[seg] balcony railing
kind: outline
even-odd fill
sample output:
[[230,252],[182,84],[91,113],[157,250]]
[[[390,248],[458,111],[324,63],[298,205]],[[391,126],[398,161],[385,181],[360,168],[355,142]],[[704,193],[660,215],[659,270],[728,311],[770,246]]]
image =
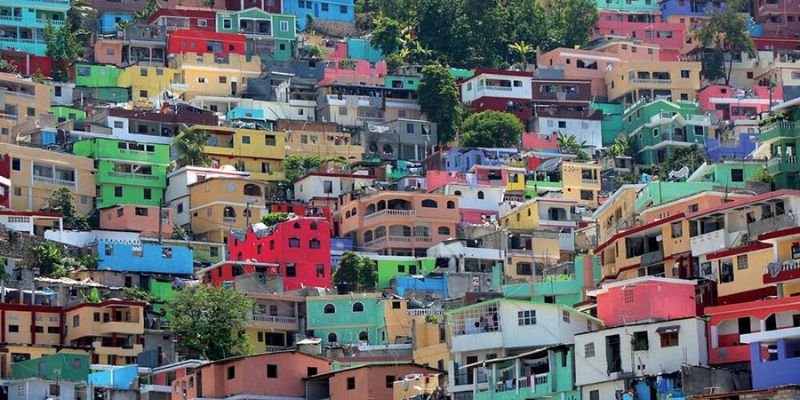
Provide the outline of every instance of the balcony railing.
[[[20,22],[22,21],[22,17],[16,16],[4,15],[0,15],[0,21],[5,21]],[[37,21],[38,23],[38,18]]]
[[671,79],[663,79],[641,78],[633,78],[635,79],[631,79],[631,83],[638,84],[645,84],[666,85],[671,85],[672,83]]
[[390,216],[413,217],[417,216],[415,210],[397,210],[387,209],[363,216],[363,220],[365,221],[376,218],[384,216]]
[[[36,21],[41,24],[47,25],[48,23],[54,26],[55,27],[63,26],[65,21],[61,20],[57,20],[41,18],[37,18]],[[20,17],[16,17],[14,18],[18,18]]]
[[788,228],[796,226],[795,220],[788,215],[784,214],[768,218],[748,224],[748,232],[751,237],[756,237],[764,233]]
[[223,217],[223,223],[228,224],[232,224],[236,223],[236,217]]
[[55,4],[64,5],[68,7],[69,7],[70,3],[70,0],[26,0],[22,3],[29,2],[36,3]]
[[462,372],[454,375],[455,385],[466,385],[476,383],[484,383],[488,382],[488,374],[484,371],[478,371],[477,376],[477,382],[474,382],[474,375],[470,372]]
[[108,172],[108,176],[118,178],[134,179],[145,180],[149,180],[156,181],[161,179],[161,177],[153,175],[142,174],[129,172],[124,172],[112,171]]
[[768,124],[761,127],[760,130],[762,134],[767,133],[776,129],[796,129],[800,128],[800,121],[780,121]]
[[408,309],[406,313],[410,316],[418,316],[439,315],[443,315],[445,310],[436,308],[437,309],[431,308],[427,308],[429,309]]
[[278,316],[266,315],[254,314],[252,317],[253,321],[281,324],[286,324],[297,325],[297,317]]
[[39,176],[34,175],[33,178],[34,182],[42,183],[46,184],[64,186],[75,188],[77,186],[75,181],[71,181],[54,178],[45,177]]
[[599,183],[600,182],[596,179],[584,178],[582,178],[582,183],[586,184],[595,185]]
[[645,266],[657,263],[663,260],[663,251],[660,249],[658,250],[642,254],[641,259],[641,266]]

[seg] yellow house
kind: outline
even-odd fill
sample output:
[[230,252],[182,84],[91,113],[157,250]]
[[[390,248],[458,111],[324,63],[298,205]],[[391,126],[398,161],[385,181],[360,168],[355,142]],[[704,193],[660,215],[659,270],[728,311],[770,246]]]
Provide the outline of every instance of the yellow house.
[[601,188],[601,166],[595,163],[562,162],[562,163],[562,176],[563,188],[562,197],[568,199],[573,199],[577,201],[579,205],[594,208],[598,207],[599,203],[598,199]]
[[212,166],[219,165],[232,165],[239,171],[248,171],[253,179],[275,182],[284,180],[283,160],[286,156],[285,143],[285,133],[217,126],[196,125],[190,128],[193,131],[202,131],[209,135],[208,144],[204,147],[204,151],[212,160]]
[[92,363],[119,365],[136,364],[138,355],[144,350],[141,341],[141,337],[144,333],[144,311],[145,303],[119,300],[109,300],[101,303],[84,303],[65,309],[64,314],[64,342],[76,346],[91,346],[93,350]]
[[168,64],[177,71],[180,78],[177,86],[186,91],[184,97],[188,100],[192,99],[195,95],[233,97],[238,95],[245,90],[246,78],[259,78],[262,73],[260,57],[254,56],[247,56],[236,54],[229,54],[224,57],[218,57],[210,53],[200,55],[193,53],[185,53],[183,54],[175,54]]
[[624,100],[626,104],[632,104],[642,98],[655,99],[659,97],[669,97],[672,101],[683,100],[695,100],[696,93],[701,87],[701,62],[686,62],[678,61],[674,62],[654,61],[627,61],[605,73],[605,80],[607,87],[608,97],[610,101]]
[[189,212],[192,231],[199,239],[219,243],[228,243],[228,233],[233,229],[244,229],[247,225],[247,214],[249,209],[250,216],[249,221],[253,223],[260,221],[262,214],[268,213],[265,203],[265,183],[250,179],[229,177],[212,177],[189,185]]
[[13,210],[37,211],[47,207],[48,200],[53,191],[61,187],[67,187],[72,191],[76,208],[83,214],[89,214],[93,208],[94,200],[96,193],[94,171],[94,161],[89,158],[76,156],[66,153],[50,151],[36,148],[0,143],[0,157],[10,158],[10,178],[11,182],[10,205]]
[[600,244],[605,242],[618,231],[632,227],[636,224],[635,206],[637,194],[645,185],[637,184],[628,184],[622,186],[609,197],[600,207],[595,210],[592,217],[598,226],[596,237],[596,243]]
[[333,123],[327,123],[285,120],[279,120],[275,129],[286,133],[286,149],[287,155],[316,156],[321,158],[334,157],[339,157],[349,160],[361,160],[364,152],[364,146],[352,144],[352,135],[348,132],[342,132],[340,127]]
[[284,350],[288,347],[293,345],[294,334],[301,331],[300,322],[300,306],[304,301],[303,297],[251,292],[246,295],[254,301],[254,308],[252,314],[252,321],[245,331],[250,347],[254,354]]
[[507,259],[504,265],[504,275],[514,279],[529,279],[534,275],[540,275],[536,272],[548,267],[553,267],[559,262],[561,253],[559,237],[559,232],[548,230],[537,230],[532,232],[518,231],[509,233],[508,239]]
[[577,227],[577,223],[573,216],[577,201],[572,199],[560,198],[535,198],[514,207],[508,203],[501,204],[498,211],[499,219],[501,226],[513,230],[534,230],[540,228],[573,228]]
[[433,367],[443,370],[448,365],[451,358],[451,354],[448,349],[447,330],[442,315],[434,315],[425,310],[426,312],[414,316],[412,320],[412,360],[416,363]]
[[387,301],[383,302],[385,323],[386,333],[386,337],[393,342],[395,338],[402,337],[412,337],[412,321],[413,317],[409,315],[409,311],[407,307],[407,300],[400,301]]
[[28,79],[22,79],[13,74],[0,73],[0,94],[3,100],[3,107],[0,111],[0,142],[7,143],[13,143],[17,133],[13,127],[26,122],[33,122],[43,116],[47,116],[50,111],[50,95],[52,88],[44,84],[36,83]]
[[175,69],[170,68],[160,67],[136,66],[131,66],[122,70],[118,79],[118,87],[131,88],[131,98],[134,102],[145,103],[155,103],[163,92],[168,90],[175,94],[179,94],[182,92],[171,85],[181,78]]

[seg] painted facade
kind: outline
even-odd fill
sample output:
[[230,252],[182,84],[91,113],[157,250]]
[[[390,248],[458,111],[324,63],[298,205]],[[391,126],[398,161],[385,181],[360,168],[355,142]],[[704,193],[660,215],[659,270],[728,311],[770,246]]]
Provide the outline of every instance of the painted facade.
[[[175,208],[178,224],[186,221],[190,224],[192,233],[198,238],[218,243],[228,243],[230,231],[246,229],[248,222],[252,224],[260,221],[262,216],[268,213],[263,202],[265,198],[265,183],[241,177],[197,174],[208,178],[198,179],[193,183],[188,183],[188,198],[184,196],[171,202]],[[179,176],[174,177],[173,181],[182,181]]]
[[193,262],[192,251],[189,247],[175,246],[167,244],[160,245],[156,243],[109,240],[99,239],[96,245],[99,269],[108,269],[114,271],[125,271],[145,273],[157,273],[173,275],[190,275],[193,271]]
[[173,85],[183,90],[187,99],[200,95],[229,97],[239,95],[247,91],[247,80],[257,78],[261,75],[261,60],[258,56],[251,57],[235,53],[220,55],[209,53],[199,53],[193,51],[177,54],[170,59],[170,66],[179,72],[180,79],[176,81],[177,85]]
[[20,78],[13,74],[0,73],[0,92],[4,100],[4,107],[0,112],[0,143],[11,143],[14,135],[20,133],[15,126],[26,126],[22,124],[34,124],[36,119],[49,113],[50,105],[50,97],[52,90],[49,86]]
[[297,17],[293,15],[273,14],[258,8],[250,8],[245,10],[229,12],[218,12],[216,16],[216,31],[222,33],[241,34],[247,36],[247,55],[257,55],[266,60],[283,61],[289,60],[293,54],[293,44],[296,34],[296,21]]
[[331,21],[351,24],[355,22],[355,4],[354,0],[312,0],[303,2],[289,1],[283,1],[283,13],[297,16],[297,23],[300,29],[304,30],[306,26],[306,15],[311,15],[314,20],[327,21]]
[[701,87],[700,71],[701,67],[699,62],[655,61],[628,61],[618,67],[606,72],[605,78],[609,100],[614,101],[624,100],[625,103],[631,104],[643,98],[652,100],[669,99],[673,101],[684,100],[694,100],[696,93]]
[[58,29],[65,23],[70,4],[70,0],[57,0],[45,3],[29,0],[11,4],[5,4],[0,10],[4,17],[0,25],[0,29],[7,33],[0,39],[0,45],[4,48],[12,48],[39,56],[45,56],[46,45],[43,32],[45,27],[49,24]]
[[643,99],[624,111],[623,115],[625,132],[630,140],[638,162],[645,164],[653,164],[664,162],[676,147],[681,146],[704,145],[711,123],[710,117],[701,112],[697,103],[680,101],[672,102],[661,100],[649,103]]

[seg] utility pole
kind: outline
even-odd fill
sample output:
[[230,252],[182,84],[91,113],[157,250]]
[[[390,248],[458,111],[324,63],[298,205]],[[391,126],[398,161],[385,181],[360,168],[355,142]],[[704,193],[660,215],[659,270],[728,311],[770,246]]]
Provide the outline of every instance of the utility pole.
[[159,203],[158,222],[158,242],[160,246],[162,243],[163,221],[163,209],[164,203],[163,196]]

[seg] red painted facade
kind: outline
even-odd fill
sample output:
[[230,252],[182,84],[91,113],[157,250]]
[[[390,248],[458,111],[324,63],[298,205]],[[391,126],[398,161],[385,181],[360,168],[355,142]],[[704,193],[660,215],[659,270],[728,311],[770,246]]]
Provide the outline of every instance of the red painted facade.
[[[697,315],[695,282],[663,278],[643,277],[606,285],[596,292],[597,310],[597,317],[604,321],[607,327],[611,327],[651,320],[668,320],[692,317]],[[664,301],[667,296],[670,300]]]
[[[600,13],[600,17],[596,25],[595,36],[616,35],[626,36],[632,39],[640,40],[644,43],[659,44],[662,50],[679,50],[683,48],[685,42],[684,37],[685,24],[661,22],[660,15],[648,13],[635,14],[612,11],[605,11]],[[669,51],[660,53],[661,60],[668,61],[674,61],[678,53]]]
[[0,50],[0,58],[16,66],[19,73],[24,76],[29,76],[33,75],[37,72],[39,72],[46,77],[52,77],[53,63],[51,57],[42,56],[38,56],[27,53],[10,50]]
[[267,12],[280,14],[282,11],[282,0],[226,0],[226,9],[238,11],[254,8],[258,8]]
[[[469,109],[473,112],[480,112],[490,110],[505,112],[515,115],[524,125],[527,125],[533,114],[532,109],[529,104],[515,99],[492,97],[481,97],[470,102]],[[514,104],[509,108],[509,102]]]
[[[171,9],[163,8],[154,13],[148,20],[148,24],[153,25],[170,27],[175,25],[179,21],[186,28],[196,31],[216,32],[216,10],[199,10],[177,9]],[[197,21],[205,21],[200,23]]]
[[[330,223],[324,218],[303,217],[280,223],[271,228],[271,232],[254,232],[251,228],[242,241],[232,235],[229,239],[229,261],[254,261],[262,263],[274,263],[279,265],[277,269],[282,277],[284,290],[293,290],[305,287],[331,287],[330,254]],[[221,273],[213,273],[212,281],[233,280],[233,265],[225,264]],[[245,274],[248,268],[244,265]]]
[[246,55],[246,39],[245,35],[210,32],[206,32],[183,29],[172,32],[169,36],[168,41],[168,53],[173,54],[194,53],[201,54],[212,53],[218,56],[225,56],[229,54],[235,54]]
[[0,155],[0,190],[0,207],[10,208],[10,199],[11,183],[10,179],[11,175],[11,158],[10,154]]

